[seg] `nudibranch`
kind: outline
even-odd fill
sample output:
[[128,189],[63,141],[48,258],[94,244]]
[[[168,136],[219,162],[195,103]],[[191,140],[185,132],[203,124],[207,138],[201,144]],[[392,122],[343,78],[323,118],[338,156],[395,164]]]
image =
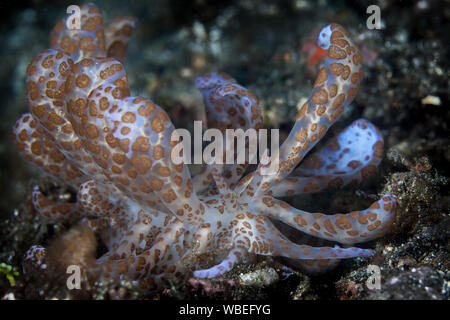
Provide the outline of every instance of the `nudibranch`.
[[[291,132],[278,151],[265,156],[268,163],[258,165],[254,172],[246,173],[249,164],[207,165],[192,179],[187,164],[173,164],[170,157],[174,144],[169,139],[175,129],[165,110],[145,97],[131,97],[125,70],[120,62],[134,26],[134,19],[121,17],[104,27],[100,10],[92,4],[81,6],[81,31],[68,30],[64,20],[54,28],[51,38],[52,48],[41,53],[31,62],[27,70],[26,91],[29,109],[16,123],[13,130],[15,144],[24,157],[39,166],[49,174],[78,190],[76,204],[48,199],[37,185],[33,191],[32,203],[45,220],[82,221],[98,234],[109,251],[96,260],[105,277],[130,279],[144,290],[154,290],[191,276],[206,278],[216,277],[230,270],[248,253],[297,259],[309,271],[320,271],[334,265],[341,259],[373,255],[373,250],[347,246],[384,236],[395,218],[396,199],[388,193],[365,210],[331,215],[302,211],[279,199],[283,196],[316,192],[327,189],[356,184],[375,170],[383,155],[383,138],[375,126],[364,119],[357,120],[312,155],[305,156],[317,144],[355,96],[362,78],[362,59],[359,49],[344,29],[335,23],[325,27],[319,35],[319,45],[328,52],[325,62],[320,70],[309,100],[301,108]],[[196,79],[196,84],[203,95],[206,108],[208,125],[223,131],[228,128],[260,129],[262,125],[261,112],[256,97],[227,74],[212,73]],[[274,225],[274,221],[280,221],[308,235],[298,243],[292,242]],[[311,246],[310,237],[340,243],[346,246]],[[29,251],[27,259],[33,260],[33,252],[39,252],[39,265],[45,264],[45,248]],[[276,155],[279,161],[270,175],[265,174],[264,169],[271,164]]]

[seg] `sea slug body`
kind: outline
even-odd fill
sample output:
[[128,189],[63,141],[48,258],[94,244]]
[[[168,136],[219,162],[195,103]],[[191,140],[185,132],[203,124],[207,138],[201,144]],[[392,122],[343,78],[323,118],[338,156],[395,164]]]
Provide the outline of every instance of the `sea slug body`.
[[[357,120],[312,155],[306,155],[318,143],[356,95],[362,78],[362,58],[358,48],[345,30],[337,24],[328,25],[320,32],[318,44],[328,52],[325,62],[320,70],[310,97],[300,110],[290,134],[274,155],[280,160],[272,175],[264,175],[265,165],[260,163],[254,172],[245,174],[249,164],[231,165],[205,165],[202,171],[192,178],[187,164],[174,165],[169,156],[174,145],[170,140],[174,127],[167,114],[161,107],[144,97],[131,97],[126,72],[121,61],[136,21],[131,18],[120,18],[104,27],[100,10],[92,4],[82,6],[81,32],[68,31],[63,20],[56,26],[51,35],[52,48],[39,54],[28,66],[26,92],[30,112],[22,116],[13,127],[14,140],[20,153],[51,175],[78,190],[76,204],[49,200],[37,186],[33,192],[33,204],[45,219],[82,221],[101,237],[108,251],[96,261],[105,276],[131,279],[143,290],[153,290],[168,286],[170,280],[182,281],[191,276],[205,278],[216,277],[230,270],[248,253],[298,259],[306,270],[319,272],[335,265],[340,259],[373,255],[373,250],[347,246],[384,236],[394,220],[396,204],[394,196],[386,194],[365,210],[333,215],[305,212],[277,198],[289,195],[317,192],[327,189],[356,184],[375,171],[383,156],[383,138],[375,126],[364,119]],[[203,95],[206,108],[208,125],[223,131],[228,128],[262,129],[261,111],[256,97],[227,74],[211,73],[197,79],[196,84]],[[277,220],[305,233],[304,243],[293,243],[272,223]],[[32,259],[38,251],[39,265],[44,264],[45,248],[35,246],[26,259]],[[346,246],[312,246],[309,241],[312,237],[321,239],[315,243],[338,242]],[[217,265],[211,267],[208,257],[217,253],[226,255]]]

